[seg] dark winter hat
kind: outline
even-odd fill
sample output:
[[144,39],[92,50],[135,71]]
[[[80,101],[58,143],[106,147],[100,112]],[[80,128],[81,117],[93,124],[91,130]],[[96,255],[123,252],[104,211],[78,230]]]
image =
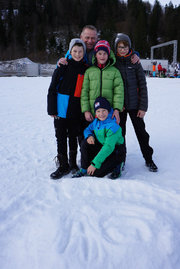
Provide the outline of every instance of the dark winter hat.
[[129,48],[131,48],[131,41],[128,35],[122,33],[118,33],[116,36],[115,41],[115,51],[116,53],[118,43],[121,41],[125,41],[128,42]]
[[109,57],[110,53],[110,46],[108,41],[104,40],[101,40],[97,42],[94,48],[95,55],[99,50],[104,50],[108,55]]
[[71,40],[69,46],[69,52],[71,53],[72,48],[77,44],[82,44],[84,51],[84,56],[86,52],[86,46],[84,42],[80,39],[79,38],[75,38]]
[[102,108],[107,109],[110,113],[111,107],[111,106],[109,102],[106,98],[102,97],[98,97],[98,99],[97,97],[94,103],[94,107],[95,113],[97,109]]

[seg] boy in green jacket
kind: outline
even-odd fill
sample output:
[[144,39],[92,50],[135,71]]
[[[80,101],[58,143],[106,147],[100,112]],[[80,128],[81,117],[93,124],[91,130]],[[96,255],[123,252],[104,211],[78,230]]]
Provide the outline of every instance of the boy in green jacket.
[[[97,97],[94,104],[94,109],[96,116],[95,120],[84,130],[84,135],[85,139],[81,142],[81,169],[72,177],[81,177],[87,175],[99,177],[103,177],[109,173],[111,173],[110,178],[115,179],[121,176],[121,169],[123,165],[122,160],[124,159],[125,151],[123,146],[124,140],[122,133],[121,127],[117,124],[115,118],[112,119],[113,111],[107,99],[102,97]],[[115,170],[114,168],[118,168]]]
[[111,51],[109,43],[105,40],[101,40],[94,46],[94,56],[92,60],[93,66],[87,69],[85,73],[81,95],[81,110],[84,114],[87,122],[92,122],[94,118],[94,102],[97,97],[101,96],[106,98],[110,103],[110,104],[114,110],[113,115],[116,119],[116,120],[119,125],[120,120],[119,116],[119,112],[122,111],[124,102],[124,90],[123,81],[120,73],[118,69],[114,66],[116,59],[114,53]]

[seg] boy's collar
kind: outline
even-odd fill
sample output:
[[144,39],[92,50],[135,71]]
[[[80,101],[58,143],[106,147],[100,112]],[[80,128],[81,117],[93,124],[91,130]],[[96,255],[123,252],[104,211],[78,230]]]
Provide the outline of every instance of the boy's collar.
[[107,65],[105,64],[97,64],[97,66],[101,69],[102,69]]
[[132,55],[132,49],[130,49],[128,53],[129,54],[124,55],[126,56],[121,56],[117,51],[117,56],[120,57],[124,57],[124,58],[128,57]]

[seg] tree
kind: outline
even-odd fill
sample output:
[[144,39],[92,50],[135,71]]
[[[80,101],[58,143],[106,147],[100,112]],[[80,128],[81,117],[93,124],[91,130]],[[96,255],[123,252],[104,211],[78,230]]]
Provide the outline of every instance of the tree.
[[136,20],[135,29],[134,34],[133,32],[134,48],[140,53],[141,57],[148,57],[148,53],[147,50],[148,46],[147,37],[147,27],[148,21],[147,23],[148,15],[146,8],[146,4],[145,6],[144,2],[141,1],[140,0],[138,9],[139,13]]
[[1,60],[3,60],[4,52],[5,49],[7,45],[7,41],[6,36],[5,27],[3,22],[1,18],[1,15],[0,18],[0,50]]
[[150,16],[149,27],[149,33],[150,45],[152,46],[158,44],[158,41],[161,36],[161,32],[162,28],[160,28],[161,24],[161,18],[163,14],[161,6],[158,0],[156,0],[151,14]]

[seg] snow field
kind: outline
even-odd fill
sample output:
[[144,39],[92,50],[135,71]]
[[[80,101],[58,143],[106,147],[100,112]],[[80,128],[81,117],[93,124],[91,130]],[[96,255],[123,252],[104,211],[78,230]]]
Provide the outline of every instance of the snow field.
[[149,93],[149,109],[145,119],[147,130],[150,135],[150,143],[154,149],[154,160],[159,168],[159,173],[152,173],[148,171],[144,164],[134,132],[129,120],[127,128],[128,133],[127,140],[128,154],[126,168],[122,178],[115,181],[105,178],[98,178],[86,177],[78,179],[72,179],[70,174],[58,181],[50,180],[49,175],[55,168],[53,159],[56,154],[56,143],[54,135],[53,120],[47,115],[46,108],[47,91],[51,78],[26,78],[14,77],[4,78],[0,77],[0,127],[0,152],[1,156],[0,175],[0,268],[5,269],[52,269],[56,268],[63,269],[103,269],[128,269],[132,268],[145,269],[180,269],[180,231],[180,190],[179,169],[180,147],[179,141],[180,129],[179,121],[180,111],[180,79],[169,79],[147,78]]

